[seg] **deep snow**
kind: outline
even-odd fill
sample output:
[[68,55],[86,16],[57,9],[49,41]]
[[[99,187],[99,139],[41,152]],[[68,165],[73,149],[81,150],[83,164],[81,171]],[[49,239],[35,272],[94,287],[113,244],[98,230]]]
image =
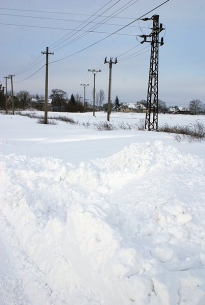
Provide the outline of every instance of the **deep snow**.
[[[205,297],[205,142],[177,142],[172,135],[153,132],[129,130],[98,131],[93,127],[93,123],[105,120],[105,114],[96,112],[96,118],[89,114],[66,114],[80,123],[74,126],[61,121],[56,125],[45,125],[37,124],[37,120],[21,116],[1,115],[1,151],[0,248],[0,305],[111,305],[115,304],[124,305],[134,304],[141,305],[205,305]],[[205,117],[168,115],[160,115],[160,123],[187,124],[197,121],[205,123]],[[112,114],[110,123],[126,122],[135,123],[144,117],[139,114]],[[87,122],[91,125],[87,128],[82,124]]]

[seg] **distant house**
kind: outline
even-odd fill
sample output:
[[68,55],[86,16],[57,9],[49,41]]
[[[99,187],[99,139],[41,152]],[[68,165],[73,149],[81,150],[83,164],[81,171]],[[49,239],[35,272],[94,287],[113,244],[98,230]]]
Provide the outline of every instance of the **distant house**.
[[189,108],[183,107],[171,107],[168,109],[168,113],[175,114],[190,114],[190,112]]
[[179,114],[190,114],[190,112],[189,108],[185,107],[178,107],[179,109]]
[[146,111],[146,107],[142,104],[138,102],[136,103],[124,103],[120,106],[119,111],[124,112],[136,112],[145,113]]
[[[30,104],[30,108],[31,107],[35,109],[42,110],[42,112],[45,108],[45,100],[41,99],[31,98]],[[48,111],[52,110],[51,109],[51,105],[52,99],[48,99]]]

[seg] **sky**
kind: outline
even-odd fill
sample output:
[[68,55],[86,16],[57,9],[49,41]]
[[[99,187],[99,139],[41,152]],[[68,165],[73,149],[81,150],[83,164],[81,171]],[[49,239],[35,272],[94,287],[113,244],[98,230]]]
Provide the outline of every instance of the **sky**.
[[[198,99],[205,103],[205,66],[204,55],[205,43],[204,39],[205,13],[205,5],[204,0],[168,0],[132,0],[128,1],[120,0],[99,0],[93,1],[71,0],[67,1],[63,0],[55,1],[1,0],[0,9],[1,18],[0,25],[1,44],[0,49],[0,80],[5,87],[5,76],[14,75],[14,93],[25,90],[32,94],[45,95],[45,67],[46,57],[43,53],[48,46],[50,52],[55,54],[49,55],[49,95],[52,89],[60,89],[65,91],[69,97],[73,94],[78,94],[83,97],[84,92],[82,84],[90,84],[86,88],[86,97],[91,103],[94,80],[93,73],[88,71],[88,69],[102,70],[96,74],[96,92],[104,90],[106,103],[108,98],[109,65],[104,63],[104,59],[117,58],[118,62],[112,66],[112,83],[111,98],[114,102],[116,94],[123,103],[134,103],[146,98],[147,94],[150,58],[150,43],[140,44],[141,38],[137,35],[147,35],[151,34],[152,20],[146,21],[140,20],[142,16],[150,18],[155,14],[160,15],[159,20],[165,29],[159,36],[164,38],[164,45],[159,47],[159,99],[163,100],[168,106],[187,106],[191,100]],[[8,79],[8,90],[12,87]]]

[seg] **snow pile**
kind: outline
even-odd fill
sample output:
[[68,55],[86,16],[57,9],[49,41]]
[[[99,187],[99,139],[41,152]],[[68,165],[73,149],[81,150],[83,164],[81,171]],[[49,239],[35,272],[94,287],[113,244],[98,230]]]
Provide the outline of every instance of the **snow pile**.
[[[91,162],[82,162],[78,167],[53,158],[31,158],[27,156],[1,155],[2,184],[3,188],[0,205],[2,215],[1,225],[9,239],[10,246],[16,249],[12,258],[19,268],[15,266],[6,274],[1,272],[0,284],[2,297],[1,305],[25,305],[50,304],[61,305],[65,304],[84,305],[127,305],[131,304],[144,305],[205,305],[205,189],[205,161],[193,155],[181,153],[172,146],[165,145],[160,141],[155,141],[154,145],[147,143],[140,144],[134,143],[108,158],[96,159]],[[11,285],[16,286],[16,294],[9,299],[8,292]],[[20,245],[10,237],[15,233]],[[12,274],[13,285],[9,278]],[[18,262],[20,254],[20,250],[22,257]]]

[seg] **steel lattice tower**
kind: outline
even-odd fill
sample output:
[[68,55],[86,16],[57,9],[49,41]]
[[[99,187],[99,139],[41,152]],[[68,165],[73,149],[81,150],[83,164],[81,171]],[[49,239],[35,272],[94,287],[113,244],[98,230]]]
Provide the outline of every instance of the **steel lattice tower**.
[[[150,62],[149,77],[147,97],[146,117],[145,120],[145,129],[148,128],[148,130],[158,130],[158,71],[159,49],[159,44],[163,46],[163,37],[159,43],[159,34],[163,29],[162,24],[159,25],[159,15],[153,15],[152,18],[149,18],[141,19],[145,21],[149,20],[153,20],[153,26],[152,31],[150,35],[141,35],[144,39],[142,43],[146,42],[150,42],[151,44],[151,51]],[[151,41],[146,39],[151,37]]]

